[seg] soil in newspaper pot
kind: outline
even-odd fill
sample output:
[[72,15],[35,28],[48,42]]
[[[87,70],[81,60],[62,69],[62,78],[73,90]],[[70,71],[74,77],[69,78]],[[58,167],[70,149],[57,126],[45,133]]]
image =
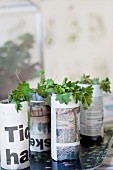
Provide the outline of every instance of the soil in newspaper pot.
[[[36,92],[41,96],[47,99],[45,100],[48,101],[51,99],[51,155],[52,159],[56,161],[69,160],[77,159],[79,154],[79,149],[80,141],[78,127],[78,114],[80,109],[79,106],[79,102],[81,101],[85,110],[86,110],[91,103],[92,93],[92,86],[86,87],[86,88],[76,85],[76,82],[68,81],[68,78],[64,78],[63,82],[60,84],[54,82],[51,78],[46,80],[45,78],[41,78],[39,84],[38,82]],[[38,74],[42,75],[45,72],[41,71]]]
[[[27,93],[27,99],[25,99],[26,95],[24,95],[22,94],[26,91],[25,90],[24,88],[22,93],[22,88],[26,87],[29,92],[29,85],[24,82],[22,83],[20,83],[17,89],[12,91],[9,96],[9,98],[6,102],[5,100],[0,102],[0,107],[1,125],[0,130],[1,139],[0,137],[1,143],[1,167],[4,169],[24,169],[30,166],[29,155],[29,142],[28,123],[28,102],[27,104],[28,96],[28,91]],[[21,87],[21,91],[20,89]]]
[[[82,138],[81,142],[85,142],[91,144],[100,143],[102,140],[104,136],[104,126],[103,122],[104,117],[103,100],[103,91],[108,92],[110,92],[110,82],[108,78],[105,78],[105,80],[99,81],[99,78],[95,78],[91,79],[89,75],[88,76],[84,75],[81,78],[80,83],[87,83],[85,84],[81,84],[81,86],[87,86],[91,84],[92,84],[93,90],[92,103],[87,110],[84,110],[81,103],[80,112],[80,135]],[[88,142],[89,141],[91,142]]]
[[30,103],[30,153],[35,156],[36,155],[40,152],[42,153],[43,152],[50,151],[51,141],[51,109],[49,105],[45,102],[43,98],[42,98],[37,94],[32,94],[32,99]]

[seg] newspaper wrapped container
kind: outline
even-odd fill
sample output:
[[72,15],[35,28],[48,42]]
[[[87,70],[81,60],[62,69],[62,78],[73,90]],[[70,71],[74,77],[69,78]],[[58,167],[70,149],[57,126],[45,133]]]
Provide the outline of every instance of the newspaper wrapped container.
[[49,151],[50,150],[51,142],[51,118],[50,120],[51,114],[51,110],[49,105],[45,104],[45,102],[43,101],[31,101],[30,108],[30,150],[31,154],[35,154],[39,152]]
[[58,100],[57,102],[55,99],[56,95],[54,93],[51,98],[51,137],[51,155],[52,159],[56,161],[69,160],[78,159],[80,140],[79,136],[78,123],[78,115],[80,108],[79,109],[79,104],[75,104],[73,100],[68,104],[60,104]]
[[30,166],[29,157],[29,142],[28,123],[28,107],[27,102],[22,102],[22,110],[18,112],[17,112],[15,108],[15,104],[1,102],[0,105],[0,115],[1,119],[0,124],[0,129],[1,153],[1,168],[6,169],[24,169]]

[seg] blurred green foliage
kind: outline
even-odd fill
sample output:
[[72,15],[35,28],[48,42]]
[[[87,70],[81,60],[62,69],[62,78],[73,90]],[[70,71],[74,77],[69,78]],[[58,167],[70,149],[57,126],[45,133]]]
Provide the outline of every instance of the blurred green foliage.
[[[4,97],[4,92],[7,96],[7,92],[8,94],[12,88],[15,88],[18,83],[18,80],[16,76],[16,71],[21,81],[31,80],[30,79],[34,78],[33,76],[34,72],[36,72],[40,64],[37,62],[33,64],[31,64],[32,55],[32,50],[34,47],[34,38],[32,34],[26,33],[17,38],[15,41],[10,40],[4,43],[3,46],[0,47],[0,92],[0,99]],[[3,92],[3,96],[2,94]]]

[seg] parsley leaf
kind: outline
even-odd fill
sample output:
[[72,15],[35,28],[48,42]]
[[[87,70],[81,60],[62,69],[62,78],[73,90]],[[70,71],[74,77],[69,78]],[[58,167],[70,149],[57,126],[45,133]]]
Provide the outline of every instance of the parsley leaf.
[[[40,78],[40,83],[37,84],[36,92],[41,96],[45,98],[46,102],[47,100],[49,101],[52,94],[52,93],[56,94],[56,101],[58,101],[62,104],[67,104],[72,101],[70,100],[73,98],[75,103],[82,102],[83,104],[84,109],[88,109],[88,107],[91,103],[93,101],[91,101],[93,90],[92,86],[86,87],[88,88],[83,88],[77,85],[78,81],[74,82],[70,81],[69,82],[67,77],[65,77],[62,82],[61,84],[55,83],[54,80],[50,79]],[[88,80],[89,76],[86,76]]]
[[26,101],[29,103],[31,98],[31,94],[33,91],[33,89],[31,89],[28,83],[24,81],[21,83],[19,83],[17,89],[12,90],[12,92],[8,95],[9,103],[15,103],[16,105],[16,110],[18,111],[22,109],[22,107],[21,102]]
[[107,77],[103,80],[100,81],[99,78],[93,78],[92,80],[88,74],[86,77],[85,73],[81,78],[79,82],[78,80],[79,83],[84,84],[96,85],[100,85],[100,87],[104,92],[108,92],[111,93],[110,88],[110,83],[111,85],[109,78]]
[[95,85],[96,85],[100,84],[99,79],[100,78],[93,78],[92,80],[92,84]]
[[45,72],[43,70],[39,70],[41,71],[35,73],[36,76],[40,76],[44,74]]
[[100,83],[101,87],[101,89],[107,93],[107,92],[111,93],[110,86],[110,82],[108,77],[106,77],[104,81],[103,79]]
[[90,75],[86,75],[84,73],[82,77],[81,77],[79,82],[82,84],[91,84],[92,82],[91,78],[90,80]]
[[71,98],[72,93],[66,93],[62,94],[57,94],[56,97],[56,101],[59,101],[62,105],[63,103],[67,104],[71,101],[70,96]]

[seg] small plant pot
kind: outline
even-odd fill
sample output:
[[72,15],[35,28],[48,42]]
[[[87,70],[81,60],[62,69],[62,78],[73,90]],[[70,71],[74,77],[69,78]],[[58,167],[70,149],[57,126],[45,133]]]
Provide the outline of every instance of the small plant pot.
[[44,101],[31,101],[30,108],[30,150],[31,154],[37,154],[39,152],[49,151],[50,150],[51,142],[51,114],[51,110],[49,105],[46,105]]
[[30,166],[29,155],[29,146],[28,119],[28,107],[27,102],[22,102],[22,110],[18,112],[17,112],[15,108],[15,104],[7,103],[5,103],[1,101],[0,106],[0,114],[1,119],[0,124],[0,131],[1,139],[0,137],[1,145],[1,167],[4,169],[24,169]]
[[84,110],[82,106],[82,105],[81,103],[80,112],[80,135],[81,135],[83,139],[90,139],[95,141],[99,139],[102,139],[103,137],[104,130],[103,121],[103,97],[102,88],[101,90],[100,85],[93,85],[93,91],[92,104],[89,106],[88,110]]
[[56,96],[54,93],[51,98],[51,137],[51,155],[52,159],[56,161],[69,160],[77,159],[79,154],[79,148],[80,142],[78,126],[78,115],[80,108],[79,109],[79,104],[75,104],[73,100],[68,104],[60,104],[59,101],[57,101],[55,100]]

